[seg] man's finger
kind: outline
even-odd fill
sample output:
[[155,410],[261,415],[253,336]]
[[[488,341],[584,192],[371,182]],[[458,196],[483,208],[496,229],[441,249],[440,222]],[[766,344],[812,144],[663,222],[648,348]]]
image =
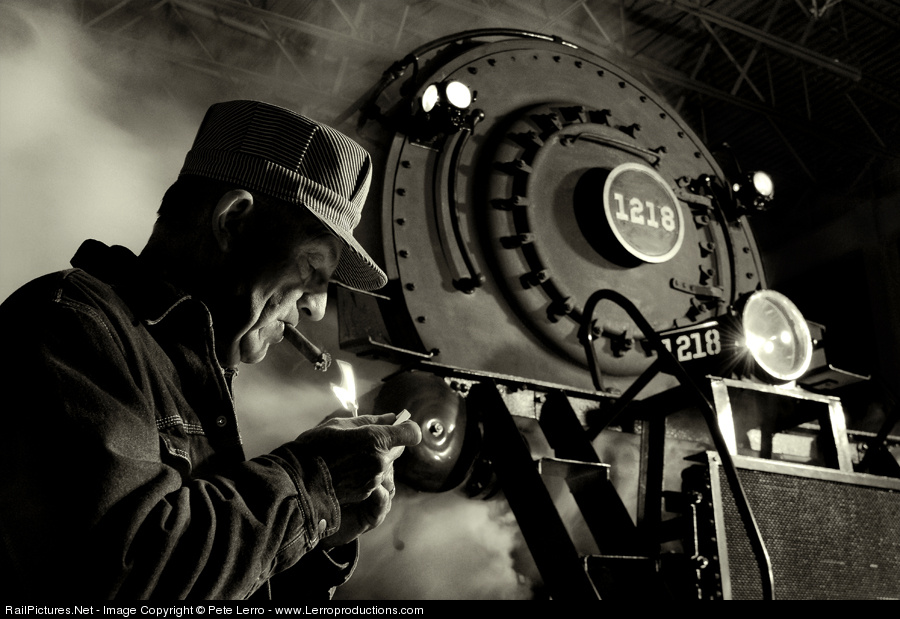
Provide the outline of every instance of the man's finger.
[[422,439],[422,432],[419,424],[409,419],[408,421],[386,428],[389,432],[392,448],[417,445]]
[[362,427],[370,425],[389,425],[394,422],[396,417],[392,412],[380,415],[361,415],[356,417],[348,416],[331,416],[323,423],[342,429],[349,429]]
[[383,521],[391,507],[392,498],[394,493],[382,487],[379,487],[363,501],[356,505],[356,513],[364,525],[366,530],[379,526]]
[[387,429],[391,431],[390,442],[392,446],[388,451],[387,456],[390,461],[394,461],[402,455],[405,447],[417,445],[422,439],[422,432],[420,426],[415,422],[411,421],[407,421]]
[[[356,422],[357,427],[373,426],[370,430],[369,436],[375,435],[377,448],[389,452],[398,452],[392,456],[396,458],[402,451],[403,447],[417,445],[422,439],[422,431],[418,424],[410,420],[397,425],[391,425],[396,418],[393,413],[382,415],[376,415],[360,417],[345,421]],[[348,446],[356,446],[361,442],[366,444],[370,439],[361,434],[354,437],[348,441]]]
[[396,488],[395,483],[393,476],[393,469],[389,474],[385,475],[384,479],[382,482],[381,486],[388,491],[390,497],[394,496]]

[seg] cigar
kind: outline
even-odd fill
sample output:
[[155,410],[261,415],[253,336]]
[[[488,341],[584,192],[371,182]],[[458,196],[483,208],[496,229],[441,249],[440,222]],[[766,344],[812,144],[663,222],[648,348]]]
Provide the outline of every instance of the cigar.
[[316,346],[298,330],[293,325],[285,324],[284,335],[288,342],[309,361],[314,364],[315,369],[319,371],[327,371],[331,364],[332,360],[330,353],[324,351]]

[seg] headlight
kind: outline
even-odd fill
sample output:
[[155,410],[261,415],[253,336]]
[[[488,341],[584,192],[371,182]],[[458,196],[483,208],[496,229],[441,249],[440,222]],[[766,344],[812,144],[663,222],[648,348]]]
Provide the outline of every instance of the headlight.
[[427,114],[442,108],[449,113],[460,112],[468,108],[473,103],[473,93],[464,83],[455,80],[439,83],[431,84],[423,91],[420,101],[421,110]]
[[454,134],[466,128],[471,129],[484,115],[478,111],[480,115],[469,110],[475,99],[476,93],[463,83],[456,80],[447,80],[430,84],[422,90],[412,111],[407,126],[403,129],[414,142],[431,146],[438,144],[440,139]]
[[789,381],[797,379],[805,373],[809,367],[812,356],[812,340],[808,325],[797,307],[784,295],[773,290],[763,290],[753,293],[747,300],[742,312],[742,321],[745,346],[758,367],[770,377],[778,381]]
[[421,107],[423,112],[427,113],[431,112],[437,104],[439,100],[439,93],[437,85],[433,84],[425,89],[421,98]]
[[452,81],[446,84],[444,88],[447,100],[451,105],[457,108],[462,109],[468,108],[472,102],[472,94],[470,89],[462,83],[458,81]]

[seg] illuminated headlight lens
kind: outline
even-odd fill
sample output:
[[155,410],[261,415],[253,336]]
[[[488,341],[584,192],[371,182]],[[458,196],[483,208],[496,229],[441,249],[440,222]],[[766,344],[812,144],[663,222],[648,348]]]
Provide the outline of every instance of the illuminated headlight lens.
[[808,325],[797,307],[785,296],[773,290],[761,290],[751,295],[743,309],[742,320],[746,347],[758,365],[766,374],[779,381],[789,381],[797,379],[805,373],[809,367],[812,356],[812,340]]
[[774,184],[770,176],[764,172],[754,172],[752,175],[752,182],[755,189],[759,195],[765,198],[771,198],[774,194]]
[[472,102],[472,94],[469,88],[460,82],[456,81],[452,81],[446,84],[445,91],[448,102],[456,108],[463,109],[467,108]]
[[422,109],[426,114],[432,111],[438,102],[439,98],[439,94],[437,85],[433,84],[428,86],[424,92],[421,99],[421,105]]

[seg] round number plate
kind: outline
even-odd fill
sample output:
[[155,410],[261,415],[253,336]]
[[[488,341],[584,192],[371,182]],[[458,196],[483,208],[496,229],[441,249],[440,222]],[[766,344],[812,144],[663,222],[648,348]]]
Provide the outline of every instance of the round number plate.
[[614,168],[607,177],[603,192],[603,204],[609,226],[620,243],[630,254],[646,263],[665,263],[677,254],[682,244],[684,236],[683,216],[677,199],[670,187],[659,174],[647,166],[636,163],[624,163]]

